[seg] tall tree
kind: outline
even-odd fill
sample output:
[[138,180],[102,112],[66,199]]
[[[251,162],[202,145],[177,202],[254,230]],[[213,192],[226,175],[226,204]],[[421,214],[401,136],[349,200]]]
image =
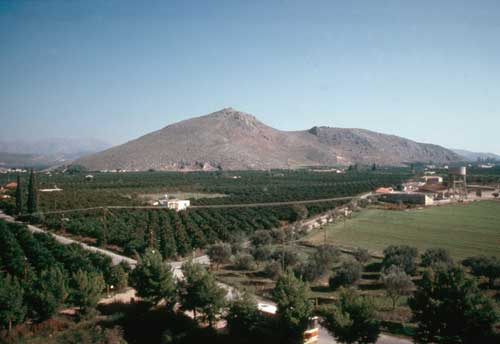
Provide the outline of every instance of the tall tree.
[[28,187],[27,212],[30,214],[37,212],[38,209],[37,190],[36,176],[34,171],[32,168],[30,175]]
[[256,300],[249,294],[245,292],[232,302],[231,302],[226,318],[228,328],[230,333],[237,335],[244,338],[248,339],[256,335],[262,324],[263,318],[262,314],[258,311]]
[[68,295],[66,281],[66,277],[63,271],[59,267],[54,267],[47,270],[41,271],[34,279],[33,283],[30,289],[27,293],[27,298],[29,301],[30,315],[34,318],[40,321],[46,320],[56,313],[56,312],[63,303]]
[[207,249],[207,254],[212,262],[215,266],[217,270],[221,264],[227,263],[230,261],[231,255],[231,247],[229,244],[225,243],[216,243],[212,245],[210,245]]
[[74,304],[79,307],[81,312],[85,313],[96,307],[105,287],[105,283],[102,274],[94,272],[88,272],[80,270],[72,275],[72,283],[71,298]]
[[389,268],[384,270],[384,271],[381,275],[381,280],[385,287],[387,296],[392,299],[392,309],[395,310],[398,299],[402,296],[407,295],[414,289],[414,285],[410,277],[405,273],[403,269],[394,265]]
[[0,273],[0,325],[7,328],[10,332],[13,324],[23,321],[26,314],[26,309],[23,303],[23,290],[18,280],[14,277]]
[[16,214],[18,215],[22,214],[23,208],[23,194],[21,180],[20,175],[17,175],[16,197]]
[[353,343],[366,344],[376,342],[380,333],[380,323],[375,319],[376,313],[375,308],[370,299],[355,294],[353,290],[345,290],[341,290],[339,302],[337,306],[325,308],[322,312],[324,327],[340,342],[351,344]]
[[312,314],[312,305],[309,299],[310,290],[308,285],[296,277],[292,271],[289,269],[279,277],[275,287],[272,292],[273,298],[277,305],[277,313],[282,323],[285,334],[290,342],[300,342],[302,339],[302,334],[307,328],[309,319]]
[[147,250],[147,252],[140,258],[137,266],[130,274],[130,283],[137,291],[137,295],[153,305],[155,305],[164,300],[169,308],[175,304],[176,296],[176,285],[170,265],[163,261],[161,254],[156,250]]
[[218,285],[213,274],[206,271],[201,265],[192,262],[188,262],[183,265],[184,280],[180,284],[179,291],[182,308],[186,310],[192,310],[196,319],[196,312],[200,311],[211,327],[225,305],[225,299],[226,291]]
[[474,280],[467,278],[463,269],[459,267],[441,268],[434,271],[432,269],[425,271],[414,295],[409,301],[409,305],[413,312],[414,319],[417,323],[417,330],[415,336],[416,342],[459,343],[493,343],[494,330],[493,325],[498,319],[493,307],[489,301],[479,290]]

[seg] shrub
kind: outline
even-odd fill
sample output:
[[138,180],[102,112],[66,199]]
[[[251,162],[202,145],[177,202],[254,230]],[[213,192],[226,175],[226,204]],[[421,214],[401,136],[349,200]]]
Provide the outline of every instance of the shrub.
[[280,263],[274,260],[269,262],[265,265],[263,272],[265,276],[274,280],[278,278],[282,271],[282,268]]
[[359,262],[355,261],[348,261],[343,263],[336,271],[334,275],[329,279],[329,284],[332,289],[336,289],[342,286],[347,286],[355,284],[361,277],[363,268]]
[[218,268],[220,264],[223,264],[228,263],[231,257],[232,250],[230,245],[225,243],[217,243],[212,245],[207,248],[207,254],[210,258],[211,262],[215,264],[216,268]]
[[449,266],[453,265],[453,261],[447,250],[440,248],[433,248],[425,250],[421,257],[421,262],[422,266],[427,267],[438,265],[442,265]]
[[482,276],[488,278],[490,287],[494,288],[495,280],[500,278],[500,260],[493,256],[488,257],[486,256],[477,256],[475,257],[470,257],[464,260],[462,264],[470,269],[472,274],[479,277]]
[[395,265],[401,267],[406,273],[412,275],[416,273],[416,267],[417,269],[416,260],[418,252],[416,248],[404,245],[399,246],[395,246],[391,245],[384,250],[384,257],[382,263],[383,270]]
[[258,230],[254,232],[254,233],[251,237],[251,241],[253,246],[257,246],[268,245],[272,243],[272,238],[271,234],[269,230]]
[[240,270],[254,270],[256,267],[255,261],[252,255],[248,254],[240,254],[236,256],[235,255],[234,263],[235,267]]
[[362,264],[364,264],[370,261],[371,257],[367,249],[359,248],[354,251],[353,255],[356,260]]

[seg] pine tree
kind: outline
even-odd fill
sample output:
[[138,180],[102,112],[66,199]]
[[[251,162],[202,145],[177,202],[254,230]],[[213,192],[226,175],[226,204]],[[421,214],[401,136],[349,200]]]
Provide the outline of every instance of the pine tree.
[[105,282],[102,274],[94,272],[88,272],[80,270],[72,275],[72,291],[71,298],[74,304],[79,307],[82,313],[86,313],[90,309],[95,308],[105,288]]
[[425,272],[413,297],[408,302],[413,313],[413,317],[417,324],[415,339],[418,342],[459,343],[494,343],[494,324],[499,320],[492,303],[480,291],[475,280],[468,278],[464,270],[459,267],[438,267],[435,272],[431,269]]
[[39,274],[34,280],[31,287],[28,291],[28,297],[31,316],[40,321],[48,319],[55,313],[65,300],[68,295],[66,281],[66,277],[63,271],[59,267],[55,267],[40,272]]
[[371,300],[366,297],[356,295],[353,290],[343,289],[340,294],[340,298],[338,304],[334,306],[325,307],[322,312],[323,318],[324,319],[322,325],[334,336],[337,341],[350,344],[355,343],[362,344],[375,343],[379,337],[380,331],[380,323],[376,319],[376,310]]
[[26,313],[25,307],[23,304],[23,290],[17,279],[9,275],[4,275],[0,272],[0,326],[6,327],[10,332],[13,324],[23,321]]
[[222,310],[225,305],[226,290],[220,287],[217,283],[213,274],[206,271],[201,265],[187,261],[182,267],[185,279],[179,283],[179,291],[182,310],[192,310],[196,318],[196,311],[200,310],[205,320],[212,326],[217,317],[221,314]]
[[147,250],[147,252],[141,257],[137,266],[130,274],[130,283],[137,291],[137,295],[151,304],[155,305],[164,300],[169,308],[175,304],[176,294],[176,285],[173,274],[169,265],[164,262],[160,253],[156,250]]
[[280,276],[272,293],[273,298],[277,305],[277,313],[281,320],[283,328],[286,332],[286,336],[289,342],[300,342],[302,339],[302,333],[306,330],[309,318],[312,314],[312,305],[309,299],[310,290],[308,285],[302,281],[296,278],[294,274],[291,270],[287,270]]
[[20,175],[17,175],[17,179],[16,196],[16,214],[18,215],[22,214],[23,205],[22,194],[22,188]]
[[37,199],[37,189],[35,172],[34,172],[32,168],[31,172],[28,186],[28,190],[27,209],[29,214],[31,214],[37,212],[38,208]]

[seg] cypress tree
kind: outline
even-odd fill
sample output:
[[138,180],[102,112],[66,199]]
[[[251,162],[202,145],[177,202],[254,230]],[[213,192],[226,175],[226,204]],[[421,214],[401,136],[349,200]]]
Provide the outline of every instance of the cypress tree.
[[19,215],[22,213],[23,204],[22,199],[22,191],[21,180],[20,175],[17,175],[17,179],[16,196],[16,214]]
[[35,173],[34,172],[32,168],[31,172],[28,187],[28,192],[27,209],[29,214],[31,214],[37,212],[38,208],[37,201],[37,190]]

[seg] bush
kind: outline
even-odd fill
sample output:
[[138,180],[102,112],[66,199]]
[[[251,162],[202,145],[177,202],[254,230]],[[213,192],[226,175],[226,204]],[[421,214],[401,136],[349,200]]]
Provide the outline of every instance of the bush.
[[309,281],[313,281],[326,273],[332,269],[333,265],[338,259],[340,252],[337,248],[331,245],[324,245],[319,247],[318,247],[314,253],[310,255],[306,263],[298,265],[295,270],[297,274],[301,276],[304,280]]
[[284,262],[285,269],[286,268],[293,267],[297,265],[301,262],[301,257],[298,253],[296,249],[292,248],[286,248],[285,250],[281,249],[276,250],[272,256],[273,259],[280,262]]
[[449,266],[453,265],[453,261],[447,250],[440,248],[430,248],[432,249],[427,249],[421,257],[421,265],[425,267],[429,267],[438,265],[442,265]]
[[255,261],[252,255],[248,254],[240,254],[236,256],[235,255],[234,264],[235,268],[239,270],[254,270],[256,267]]
[[470,257],[464,260],[462,264],[470,269],[472,274],[479,277],[484,277],[488,278],[490,286],[493,289],[496,279],[500,278],[500,260],[493,256],[488,257],[486,256],[477,256],[475,257]]
[[406,273],[411,275],[415,274],[417,269],[416,260],[418,253],[416,248],[404,245],[399,246],[395,246],[391,245],[384,250],[384,257],[382,263],[383,270],[395,265],[401,267]]
[[274,260],[269,262],[265,265],[263,272],[265,276],[274,280],[276,280],[280,275],[282,271],[282,268],[280,263]]
[[218,268],[220,264],[224,264],[229,262],[231,257],[232,250],[230,245],[225,243],[217,243],[212,245],[207,248],[207,254],[209,257],[212,263],[215,264],[216,268]]
[[260,246],[254,247],[251,249],[251,253],[255,260],[255,261],[259,262],[263,262],[268,261],[271,257],[273,253],[273,248],[272,250],[271,246],[266,245],[264,246]]
[[348,261],[343,263],[335,272],[334,276],[329,279],[329,285],[332,289],[336,289],[342,286],[347,286],[355,284],[361,277],[363,269],[361,264],[356,261]]
[[272,243],[272,238],[271,234],[269,230],[258,230],[254,232],[254,233],[251,237],[251,242],[253,246],[258,247],[256,246],[268,245]]
[[371,257],[367,249],[359,248],[355,250],[353,254],[354,257],[359,263],[364,264],[368,263],[370,261]]

